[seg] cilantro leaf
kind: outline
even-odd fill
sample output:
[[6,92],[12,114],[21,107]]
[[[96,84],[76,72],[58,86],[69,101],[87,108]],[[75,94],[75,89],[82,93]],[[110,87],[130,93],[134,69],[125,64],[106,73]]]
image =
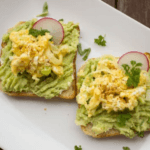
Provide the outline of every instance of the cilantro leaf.
[[[134,82],[133,82],[132,78],[128,78],[127,83],[126,83],[128,87],[129,87],[133,86]],[[135,86],[135,85],[134,84],[134,86]]]
[[32,29],[32,27],[29,31],[29,35],[30,34],[35,37],[39,36],[40,34],[42,36],[46,34],[44,33],[49,33],[51,32],[45,29],[38,30],[36,29]]
[[126,121],[130,119],[131,118],[131,114],[129,113],[122,113],[118,115],[117,119],[117,123],[119,127],[121,127],[125,126]]
[[37,15],[37,17],[44,17],[48,15],[48,5],[46,1],[43,6],[43,10],[42,14]]
[[95,43],[102,46],[106,46],[105,35],[104,38],[101,34],[98,38],[99,39],[94,39]]
[[137,66],[142,66],[142,63],[137,63],[136,66],[139,67]]
[[131,86],[136,87],[138,86],[140,80],[140,76],[141,70],[142,69],[138,68],[142,66],[142,63],[135,63],[137,62],[133,60],[129,63],[131,63],[131,67],[127,64],[123,64],[122,66],[125,71],[125,73],[128,77],[127,84],[128,87],[133,87]]
[[130,148],[128,147],[123,147],[123,150],[130,150]]
[[83,58],[84,61],[87,60],[88,57],[91,51],[91,48],[86,49],[84,50],[85,54]]
[[82,150],[81,144],[79,147],[77,146],[74,147],[74,150]]
[[136,61],[132,60],[131,63],[132,66],[136,65]]
[[64,19],[60,19],[57,21],[64,21]]
[[144,136],[144,131],[140,132],[137,132],[137,136],[141,137],[142,139]]
[[81,43],[79,43],[78,46],[78,51],[81,56],[85,55],[84,56],[82,59],[85,60],[83,61],[87,60],[88,57],[91,51],[91,48],[90,48],[83,50],[82,49]]
[[129,71],[130,69],[129,65],[125,64],[123,64],[122,67],[124,68],[126,76],[127,75],[129,75]]

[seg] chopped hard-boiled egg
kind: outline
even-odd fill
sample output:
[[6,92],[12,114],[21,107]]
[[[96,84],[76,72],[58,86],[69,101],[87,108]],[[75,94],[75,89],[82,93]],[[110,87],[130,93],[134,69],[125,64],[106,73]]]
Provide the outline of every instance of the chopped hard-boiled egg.
[[[120,68],[117,63],[117,59],[115,57],[111,56],[104,56],[98,62],[96,71],[95,71],[91,73],[86,76],[81,87],[79,95],[77,96],[77,100],[79,104],[81,104],[85,106],[88,112],[88,116],[91,117],[94,113],[96,109],[100,106],[109,113],[109,112],[114,111],[122,111],[127,108],[127,109],[132,110],[138,105],[138,98],[142,96],[144,94],[146,94],[146,79],[147,81],[146,71],[141,70],[140,78],[140,82],[137,88],[131,88],[127,87],[126,83],[128,79],[128,76],[126,76],[124,70],[120,69]],[[80,74],[84,73],[82,69],[79,73]]]
[[[63,58],[69,51],[68,46],[66,45],[55,46],[50,40],[53,37],[48,33],[47,33],[43,36],[39,35],[38,37],[35,37],[29,34],[29,30],[20,30],[22,31],[14,32],[16,31],[11,32],[10,36],[9,37],[12,42],[12,50],[11,50],[14,54],[12,58],[11,59],[11,68],[12,72],[16,75],[19,73],[23,73],[25,71],[32,75],[32,78],[36,80],[37,79],[51,72],[51,70],[57,75],[62,75],[63,73],[63,65],[62,67]],[[48,71],[45,70],[45,67],[47,67]]]

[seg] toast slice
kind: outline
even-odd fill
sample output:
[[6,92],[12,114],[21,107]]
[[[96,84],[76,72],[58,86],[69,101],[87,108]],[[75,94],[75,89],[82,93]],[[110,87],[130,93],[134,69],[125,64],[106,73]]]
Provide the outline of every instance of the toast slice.
[[[121,135],[119,131],[120,130],[112,129],[108,130],[110,131],[104,132],[103,133],[96,135],[98,134],[95,134],[92,130],[92,124],[90,123],[86,126],[81,126],[81,130],[87,135],[91,136],[95,138],[102,138],[116,136],[120,136]],[[144,54],[148,57],[149,61],[150,64],[150,53],[145,52],[147,53]],[[86,62],[80,69],[80,70],[84,70],[84,69],[86,65]],[[79,93],[79,89],[77,89],[77,95]],[[77,82],[79,79],[79,77],[77,77]],[[80,107],[80,105],[77,106]],[[150,131],[150,129],[147,130]],[[92,59],[94,59],[93,57]]]
[[[73,76],[74,78],[71,85],[70,84],[70,88],[69,86],[68,89],[64,91],[58,96],[57,97],[69,100],[70,99],[74,99],[76,95],[76,60],[77,52],[76,50],[76,54],[73,60]],[[6,92],[2,90],[2,83],[0,80],[0,90],[6,94],[10,96],[25,96],[34,97],[38,97],[37,95],[31,92]],[[6,43],[2,42],[1,45],[1,46],[3,49],[6,45]],[[25,23],[23,22],[19,22],[16,26],[20,24]],[[77,29],[80,33],[80,29],[78,25]],[[9,32],[12,28],[11,28],[7,31]]]

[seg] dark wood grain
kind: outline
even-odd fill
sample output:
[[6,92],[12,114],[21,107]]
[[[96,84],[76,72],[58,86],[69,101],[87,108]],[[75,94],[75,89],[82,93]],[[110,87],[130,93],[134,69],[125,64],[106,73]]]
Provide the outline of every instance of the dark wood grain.
[[117,9],[121,11],[131,17],[145,25],[149,27],[150,27],[150,0],[118,0],[117,7]]
[[101,0],[114,7],[115,7],[115,0]]

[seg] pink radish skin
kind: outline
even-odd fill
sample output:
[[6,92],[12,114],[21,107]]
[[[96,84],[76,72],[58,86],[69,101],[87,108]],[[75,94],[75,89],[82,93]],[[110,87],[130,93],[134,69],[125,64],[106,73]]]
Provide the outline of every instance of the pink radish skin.
[[46,17],[43,18],[34,23],[33,28],[34,29],[40,30],[41,28],[43,29],[47,29],[53,37],[54,44],[58,45],[61,44],[62,40],[63,42],[64,34],[64,30],[62,24],[58,21],[52,18]]
[[121,56],[119,60],[118,61],[119,67],[120,65],[122,68],[122,64],[126,64],[130,65],[131,60],[135,60],[138,64],[139,62],[143,64],[141,68],[143,70],[148,71],[149,69],[149,61],[147,57],[144,53],[136,51],[131,51],[129,52],[128,52]]

